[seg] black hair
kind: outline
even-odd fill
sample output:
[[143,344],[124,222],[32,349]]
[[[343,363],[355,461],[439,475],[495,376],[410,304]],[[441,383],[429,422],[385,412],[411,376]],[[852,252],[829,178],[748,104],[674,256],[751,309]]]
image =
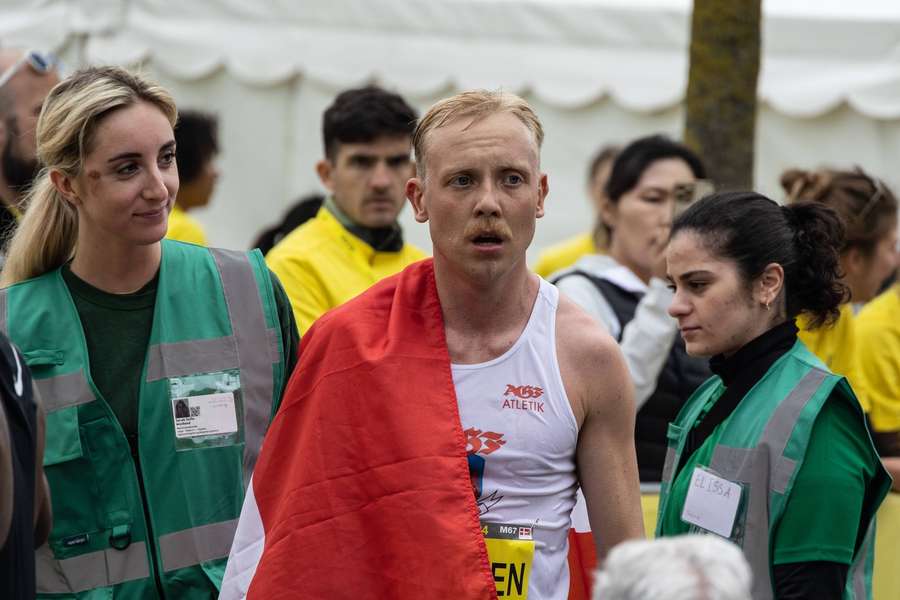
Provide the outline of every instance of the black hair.
[[689,167],[697,179],[705,179],[706,171],[700,157],[686,146],[663,135],[652,135],[635,140],[626,146],[618,155],[613,165],[606,187],[606,195],[609,201],[617,203],[621,196],[636,186],[642,174],[653,162],[664,159],[675,158],[683,160]]
[[371,142],[382,136],[412,136],[417,121],[417,112],[399,95],[371,85],[361,88],[348,90],[339,94],[324,113],[322,129],[325,155],[330,159],[335,159],[339,143],[364,143]]
[[263,230],[253,244],[251,248],[259,248],[265,256],[274,246],[295,229],[309,220],[315,217],[324,202],[325,198],[322,194],[314,193],[299,198],[291,207],[280,222]]
[[205,164],[214,158],[219,151],[218,138],[218,120],[215,115],[191,110],[179,111],[178,120],[174,129],[177,152],[177,161],[179,177],[182,183],[189,183],[198,177],[202,171]]
[[[623,195],[635,187],[646,169],[655,161],[673,158],[681,159],[689,166],[695,178],[703,180],[706,176],[706,170],[698,155],[682,144],[662,135],[659,134],[635,139],[619,152],[613,164],[605,189],[606,200],[616,205]],[[612,238],[613,231],[601,218],[600,222],[608,240]]]
[[698,235],[709,250],[717,256],[734,261],[743,279],[748,285],[761,275],[767,265],[775,262],[784,269],[784,292],[787,318],[793,318],[802,313],[809,313],[812,328],[833,322],[839,315],[840,307],[849,297],[849,290],[840,280],[839,254],[844,240],[844,228],[837,214],[830,208],[818,202],[800,202],[782,207],[771,199],[754,192],[724,192],[712,194],[692,205],[674,221],[671,237],[682,231],[689,231]]

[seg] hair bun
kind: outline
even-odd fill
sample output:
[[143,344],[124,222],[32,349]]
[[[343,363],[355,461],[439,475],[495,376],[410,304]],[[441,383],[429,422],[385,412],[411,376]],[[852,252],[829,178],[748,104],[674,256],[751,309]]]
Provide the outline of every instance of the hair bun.
[[787,203],[792,203],[800,201],[812,201],[821,202],[828,193],[834,178],[834,173],[826,169],[814,171],[809,171],[798,169],[789,169],[783,173],[780,179],[781,186],[785,190]]
[[789,202],[795,200],[798,196],[800,191],[810,184],[810,172],[799,169],[790,169],[782,173],[780,179],[780,183],[787,196]]

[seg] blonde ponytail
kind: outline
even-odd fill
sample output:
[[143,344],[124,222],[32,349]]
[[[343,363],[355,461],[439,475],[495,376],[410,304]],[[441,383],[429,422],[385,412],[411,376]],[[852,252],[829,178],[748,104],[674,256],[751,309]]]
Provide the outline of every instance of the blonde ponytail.
[[24,280],[32,278],[58,268],[72,257],[77,236],[77,215],[75,211],[54,187],[47,173],[42,173],[35,183],[28,197],[27,203],[28,209],[22,218],[8,246],[6,259],[0,279],[0,287],[5,287]]
[[177,119],[177,111],[173,98],[163,87],[118,67],[92,67],[77,72],[53,88],[44,103],[36,130],[38,159],[44,167],[26,198],[26,211],[10,243],[0,279],[0,288],[44,274],[58,268],[73,257],[78,233],[78,211],[57,191],[50,178],[51,171],[57,171],[70,178],[78,176],[82,169],[85,157],[90,153],[98,124],[109,112],[144,101],[154,105],[163,112],[173,127]]

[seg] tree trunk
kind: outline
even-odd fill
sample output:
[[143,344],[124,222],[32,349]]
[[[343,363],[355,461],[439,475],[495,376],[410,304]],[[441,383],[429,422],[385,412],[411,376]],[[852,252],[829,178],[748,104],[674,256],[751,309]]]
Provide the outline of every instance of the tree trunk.
[[718,189],[751,189],[753,185],[753,168],[757,90],[760,56],[761,0],[694,0],[689,77],[686,104],[685,143],[700,155],[706,166],[709,178],[713,180]]

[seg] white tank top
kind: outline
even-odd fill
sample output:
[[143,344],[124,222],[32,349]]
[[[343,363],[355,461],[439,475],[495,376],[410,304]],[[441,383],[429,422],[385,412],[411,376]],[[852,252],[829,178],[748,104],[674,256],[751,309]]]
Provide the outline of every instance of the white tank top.
[[[531,600],[565,600],[568,593],[567,539],[577,488],[575,461],[578,427],[562,382],[556,352],[556,317],[559,294],[556,288],[542,279],[532,313],[522,334],[510,349],[498,358],[479,364],[452,364],[452,370],[462,426],[467,439],[470,471],[498,595],[504,598],[527,598]],[[533,555],[529,564],[529,547]]]

